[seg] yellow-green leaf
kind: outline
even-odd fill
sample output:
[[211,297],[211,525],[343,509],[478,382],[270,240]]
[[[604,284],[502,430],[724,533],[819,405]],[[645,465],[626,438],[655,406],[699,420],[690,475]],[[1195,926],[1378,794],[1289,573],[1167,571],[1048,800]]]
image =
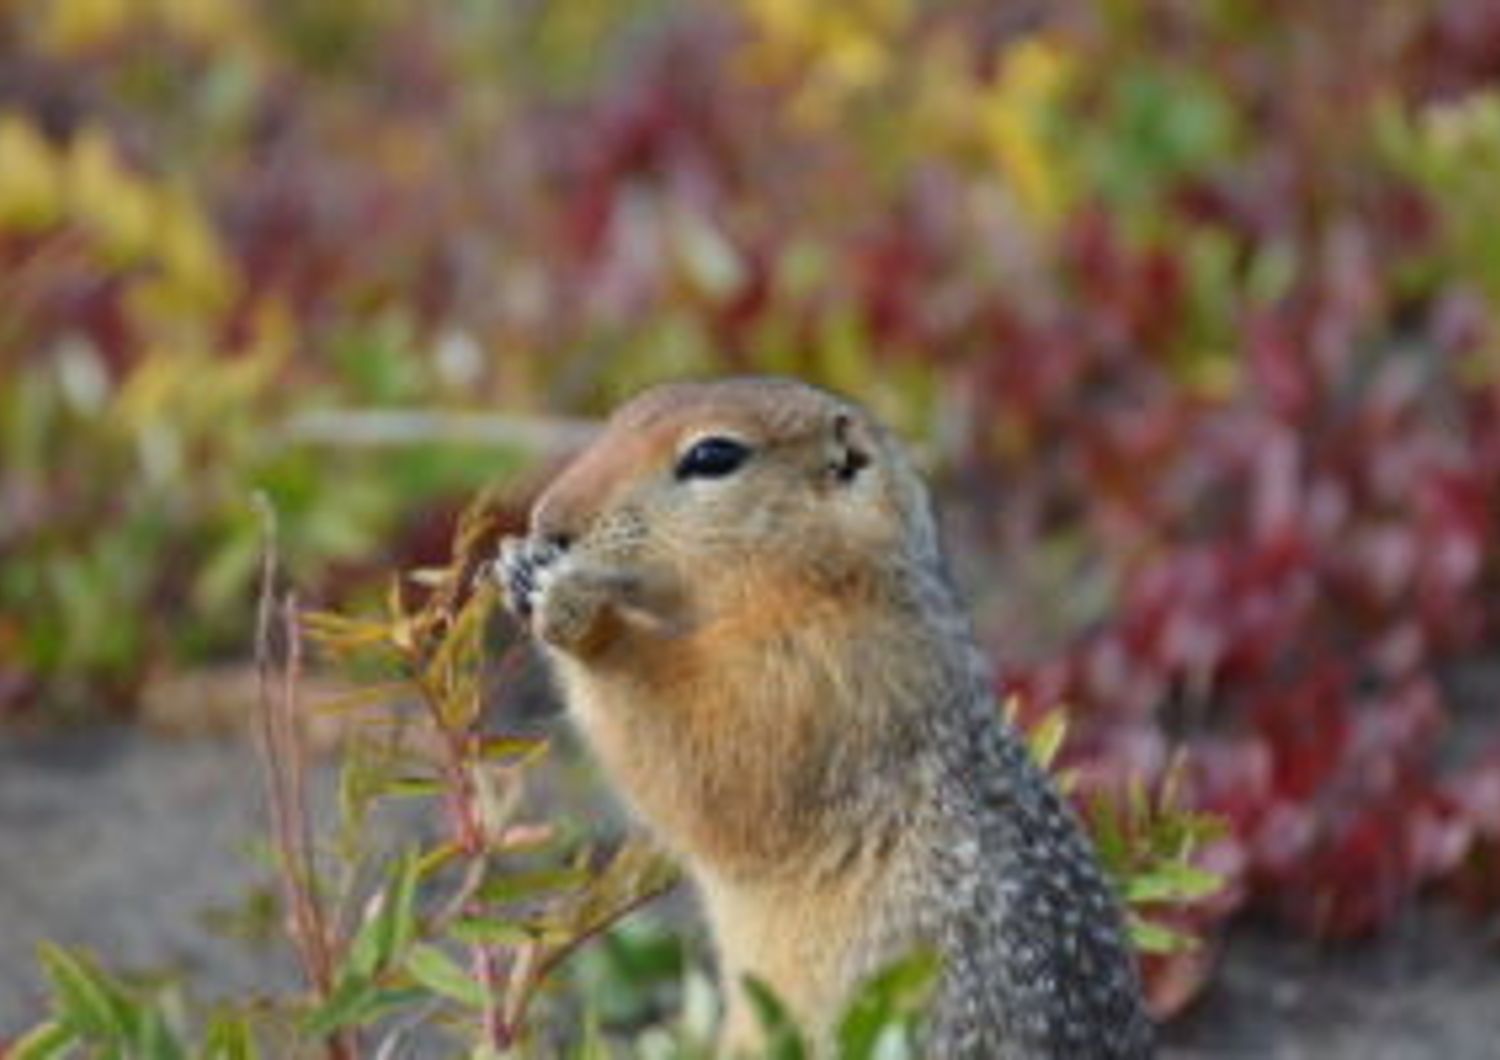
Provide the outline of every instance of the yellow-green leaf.
[[1134,947],[1141,952],[1153,954],[1164,954],[1194,949],[1198,944],[1197,940],[1192,936],[1157,922],[1144,919],[1131,913],[1128,917],[1128,930]]
[[258,1060],[259,1054],[248,1019],[244,1015],[234,1012],[220,1012],[213,1017],[206,1030],[203,1044],[197,1055],[199,1060]]
[[436,993],[472,1008],[483,1008],[489,1000],[483,987],[472,978],[447,955],[432,945],[418,943],[409,950],[404,963],[405,969],[417,983]]
[[129,1032],[119,1000],[100,974],[83,960],[50,942],[38,943],[39,958],[52,988],[58,1016],[63,1023],[82,1034],[106,1038],[121,1038]]
[[7,1060],[53,1060],[69,1053],[78,1042],[77,1031],[59,1021],[47,1021],[33,1028],[9,1046],[8,1051],[4,1054]]

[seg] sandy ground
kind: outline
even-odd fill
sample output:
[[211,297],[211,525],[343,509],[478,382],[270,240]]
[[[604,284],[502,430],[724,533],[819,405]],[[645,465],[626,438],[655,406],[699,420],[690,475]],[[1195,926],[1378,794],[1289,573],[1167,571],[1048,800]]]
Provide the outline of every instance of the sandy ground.
[[39,939],[89,948],[111,968],[174,971],[215,991],[232,992],[281,981],[295,973],[289,959],[273,949],[259,952],[238,940],[216,936],[204,926],[205,914],[237,904],[251,887],[268,881],[247,856],[248,845],[262,833],[256,764],[247,747],[226,741],[161,741],[127,729],[100,729],[42,737],[0,737],[0,933],[0,1037],[15,1032],[40,1013],[40,983],[33,951]]
[[1183,1060],[1225,1057],[1265,1060],[1481,1060],[1500,1058],[1500,938],[1471,921],[1442,910],[1417,910],[1380,941],[1333,952],[1273,934],[1242,930],[1232,939],[1222,969],[1206,996],[1185,1017],[1166,1029],[1163,1056]]
[[[284,953],[249,949],[244,942],[216,936],[204,927],[202,913],[232,905],[266,877],[244,853],[260,834],[260,801],[253,755],[241,741],[163,740],[131,729],[95,729],[40,737],[0,736],[0,997],[0,1039],[17,1032],[40,1014],[42,1001],[33,947],[42,938],[89,947],[112,967],[178,971],[197,983],[201,997],[290,984],[294,972]],[[1440,912],[1417,911],[1388,938],[1377,944],[1331,954],[1269,933],[1244,931],[1231,940],[1222,972],[1206,998],[1165,1033],[1164,1057],[1179,1060],[1215,1057],[1340,1060],[1481,1060],[1500,1056],[1500,941],[1474,924]]]

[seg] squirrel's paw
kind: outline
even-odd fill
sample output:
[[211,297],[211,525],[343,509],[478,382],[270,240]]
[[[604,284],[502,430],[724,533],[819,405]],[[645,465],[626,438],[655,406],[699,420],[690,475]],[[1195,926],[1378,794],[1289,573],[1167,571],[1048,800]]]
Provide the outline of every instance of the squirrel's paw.
[[530,539],[508,538],[502,542],[494,573],[504,589],[507,606],[519,619],[529,624],[534,636],[553,646],[565,650],[578,647],[590,636],[608,605],[623,603],[629,598],[632,579],[618,572],[568,557],[564,550],[555,545]]
[[575,562],[563,562],[542,567],[537,570],[532,627],[534,634],[542,641],[562,650],[575,649],[583,645],[597,628],[607,608],[621,601],[623,584],[619,575]]

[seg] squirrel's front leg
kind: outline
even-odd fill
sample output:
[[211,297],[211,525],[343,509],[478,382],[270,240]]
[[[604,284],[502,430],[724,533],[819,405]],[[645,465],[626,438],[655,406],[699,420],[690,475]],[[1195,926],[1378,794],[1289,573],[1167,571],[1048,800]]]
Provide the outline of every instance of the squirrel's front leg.
[[556,649],[576,655],[595,654],[622,632],[633,628],[661,632],[669,626],[671,597],[655,581],[633,571],[572,555],[556,546],[530,539],[509,538],[502,542],[497,574],[504,588],[510,610],[529,625],[536,638]]

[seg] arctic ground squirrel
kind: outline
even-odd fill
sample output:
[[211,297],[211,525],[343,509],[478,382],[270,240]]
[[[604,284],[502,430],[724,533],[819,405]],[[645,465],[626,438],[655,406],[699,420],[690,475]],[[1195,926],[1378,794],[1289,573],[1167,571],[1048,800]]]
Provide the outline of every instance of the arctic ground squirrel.
[[749,975],[771,987],[815,1042],[827,1043],[846,1002],[868,976],[914,949],[928,948],[943,962],[920,1046],[930,1058],[1140,1058],[1152,1055],[1152,1033],[1117,901],[1072,813],[997,708],[990,671],[948,577],[925,487],[898,440],[857,404],[791,379],[739,378],[659,386],[627,403],[533,505],[528,536],[503,541],[498,569],[509,605],[539,641],[571,714],[623,798],[680,858],[702,897],[729,999],[722,1044],[726,1056],[755,1050],[759,1027],[739,984]]

